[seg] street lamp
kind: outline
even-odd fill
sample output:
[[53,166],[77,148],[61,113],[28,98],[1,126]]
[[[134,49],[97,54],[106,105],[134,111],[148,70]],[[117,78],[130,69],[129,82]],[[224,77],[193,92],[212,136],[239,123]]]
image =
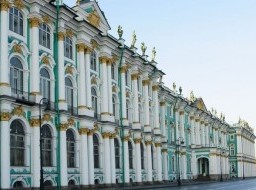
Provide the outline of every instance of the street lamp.
[[180,146],[184,144],[184,138],[183,137],[179,137],[176,141],[176,148],[177,154],[178,166],[177,170],[178,168],[178,178],[177,183],[178,181],[178,186],[182,185],[181,184],[180,169],[180,155],[179,157],[180,150]]
[[45,110],[48,109],[49,101],[47,98],[42,98],[39,103],[39,125],[40,141],[40,190],[44,190],[44,185],[43,170],[43,161],[42,156],[43,152],[42,147],[42,137],[41,122],[41,107],[46,101],[47,105],[47,106]]

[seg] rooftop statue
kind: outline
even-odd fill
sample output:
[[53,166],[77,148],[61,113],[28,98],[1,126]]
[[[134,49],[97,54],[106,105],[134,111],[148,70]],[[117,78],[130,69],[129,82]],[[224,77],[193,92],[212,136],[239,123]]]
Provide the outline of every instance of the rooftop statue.
[[136,35],[134,30],[133,32],[132,39],[131,48],[134,48],[135,46],[135,44],[137,40]]
[[152,62],[156,61],[155,60],[156,54],[155,46],[152,51]]
[[190,94],[190,101],[193,102],[195,101],[195,97],[193,91],[191,91]]
[[145,54],[147,47],[146,47],[144,42],[141,43],[142,56],[145,56]]
[[173,91],[176,92],[176,85],[174,81],[173,84]]
[[123,32],[123,30],[121,26],[119,24],[118,28],[117,33],[118,31],[119,38],[122,38]]

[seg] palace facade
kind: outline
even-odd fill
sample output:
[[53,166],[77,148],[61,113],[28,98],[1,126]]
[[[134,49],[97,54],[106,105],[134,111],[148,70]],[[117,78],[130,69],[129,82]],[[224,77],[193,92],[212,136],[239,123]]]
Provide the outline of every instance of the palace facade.
[[75,7],[71,8],[63,4],[61,0],[1,0],[0,29],[0,114],[0,143],[0,189],[21,188],[38,189],[40,185],[40,167],[42,163],[44,186],[54,189],[78,187],[86,188],[100,184],[107,185],[126,183],[171,182],[200,179],[224,180],[233,177],[251,177],[256,175],[255,166],[255,136],[253,131],[245,121],[239,120],[238,124],[232,126],[225,122],[225,116],[217,117],[216,113],[207,110],[202,98],[196,98],[192,93],[189,99],[183,97],[181,88],[177,92],[175,84],[172,90],[163,84],[162,78],[165,74],[157,68],[154,49],[150,62],[147,57],[145,44],[141,45],[142,54],[137,53],[136,42],[136,35],[134,34],[131,48],[124,44],[122,27],[118,29],[118,39],[107,33],[111,28],[96,1],[80,0]]

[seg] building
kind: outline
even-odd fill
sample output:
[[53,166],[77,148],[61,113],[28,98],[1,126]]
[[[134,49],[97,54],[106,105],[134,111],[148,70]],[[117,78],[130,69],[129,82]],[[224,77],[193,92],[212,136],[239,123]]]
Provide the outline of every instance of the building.
[[[110,27],[97,2],[88,0],[78,1],[76,6],[72,8],[65,5],[59,0],[2,0],[1,4],[0,25],[1,32],[0,63],[0,111],[1,115],[0,128],[1,136],[0,189],[23,188],[40,188],[40,165],[42,160],[44,185],[56,190],[56,186],[64,189],[75,186],[86,187],[99,184],[110,185],[118,183],[140,183],[158,181],[178,181],[201,178],[218,179],[227,179],[231,176],[241,177],[241,164],[244,169],[255,168],[255,152],[245,153],[246,145],[240,143],[250,143],[254,150],[254,136],[252,131],[240,130],[230,126],[223,117],[219,118],[207,110],[202,99],[193,96],[188,100],[182,96],[182,88],[177,92],[176,87],[172,90],[164,86],[161,80],[164,74],[157,66],[155,59],[155,51],[152,52],[152,61],[147,59],[145,43],[141,45],[142,54],[137,53],[135,33],[131,47],[124,44],[122,27],[118,28],[118,39],[108,34]],[[230,148],[229,133],[235,134],[237,151],[236,157],[229,157]],[[247,173],[244,177],[255,176],[255,169],[251,173]],[[241,141],[239,135],[251,141]],[[237,163],[237,170],[233,169],[233,163]],[[238,175],[233,175],[236,170]]]

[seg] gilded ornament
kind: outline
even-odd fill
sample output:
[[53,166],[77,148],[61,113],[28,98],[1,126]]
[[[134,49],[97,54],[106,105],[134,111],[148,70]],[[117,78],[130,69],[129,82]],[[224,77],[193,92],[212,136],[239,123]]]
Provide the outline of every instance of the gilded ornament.
[[161,147],[163,145],[160,143],[155,143],[155,147]]
[[39,127],[40,121],[39,119],[31,119],[30,122],[31,127]]
[[99,58],[100,62],[100,63],[104,64],[107,63],[107,62],[109,58],[105,56],[103,56]]
[[66,73],[69,74],[73,75],[73,70],[72,66],[67,66],[66,69]]
[[93,84],[97,85],[97,80],[95,76],[91,79],[91,84]]
[[184,115],[184,111],[180,111],[179,113],[180,115]]
[[139,74],[137,73],[135,73],[131,75],[131,79],[134,80],[138,80],[138,78]]
[[30,17],[31,28],[36,27],[38,27],[40,23],[40,19],[36,17],[32,17],[31,19]]
[[75,122],[73,118],[69,118],[68,121],[68,125],[70,126],[74,126]]
[[122,66],[120,70],[120,73],[127,73],[125,72],[129,69],[128,68],[125,64],[125,66]]
[[80,1],[82,0],[77,0],[76,3],[77,7],[78,6],[80,5]]
[[142,82],[143,86],[149,85],[150,81],[148,78],[147,80],[143,80]]
[[65,33],[63,32],[59,32],[58,35],[58,41],[64,41]]
[[45,24],[49,24],[51,21],[50,17],[47,15],[43,15],[45,16],[42,16],[43,21]]
[[88,136],[92,136],[94,134],[94,130],[89,130],[88,132]]
[[137,144],[141,143],[142,138],[141,140],[141,138],[136,138],[138,139],[134,139],[135,144]]
[[158,91],[159,90],[159,86],[158,85],[154,85],[152,88],[153,91]]
[[147,146],[152,144],[152,141],[145,141],[145,145]]
[[124,137],[123,138],[124,141],[129,141],[130,137],[131,136],[126,136]]
[[110,139],[112,139],[116,138],[117,134],[115,133],[114,133],[110,135]]
[[99,45],[96,40],[92,39],[91,40],[91,44],[93,49],[97,48]]
[[50,122],[51,120],[51,115],[47,113],[48,114],[44,114],[43,117],[43,121]]
[[66,131],[68,127],[68,124],[67,123],[63,123],[59,125],[59,130],[62,131]]
[[160,102],[160,106],[165,106],[167,104],[164,102]]
[[19,116],[20,117],[25,115],[23,114],[25,114],[23,109],[22,106],[17,106],[19,107],[15,107],[12,111],[12,114],[15,115]]
[[102,135],[103,139],[110,138],[111,134],[112,133],[104,132]]
[[70,29],[67,29],[66,32],[66,36],[70,38],[72,38],[74,36],[74,32]]
[[117,92],[117,87],[115,86],[112,87],[112,92]]
[[89,131],[89,129],[85,128],[80,128],[79,130],[79,134],[82,135],[87,135],[87,134]]
[[1,121],[9,121],[11,117],[11,114],[8,112],[1,112]]
[[8,83],[0,83],[0,86],[5,87],[9,87],[11,85]]
[[23,9],[25,6],[23,0],[15,0],[14,2],[14,6],[19,9]]
[[49,57],[45,56],[42,58],[42,63],[48,65],[50,64]]
[[1,11],[8,11],[8,10],[11,6],[11,2],[10,4],[9,0],[1,0]]
[[90,15],[89,13],[89,16],[87,18],[90,24],[91,24],[96,27],[99,27],[100,21],[100,17],[95,9]]
[[96,131],[99,131],[99,128],[96,122],[94,125],[94,129],[92,130]]
[[162,149],[162,151],[161,149],[162,153],[167,153],[169,151],[166,149]]
[[22,46],[18,44],[15,44],[13,47],[13,51],[17,53],[22,54]]

